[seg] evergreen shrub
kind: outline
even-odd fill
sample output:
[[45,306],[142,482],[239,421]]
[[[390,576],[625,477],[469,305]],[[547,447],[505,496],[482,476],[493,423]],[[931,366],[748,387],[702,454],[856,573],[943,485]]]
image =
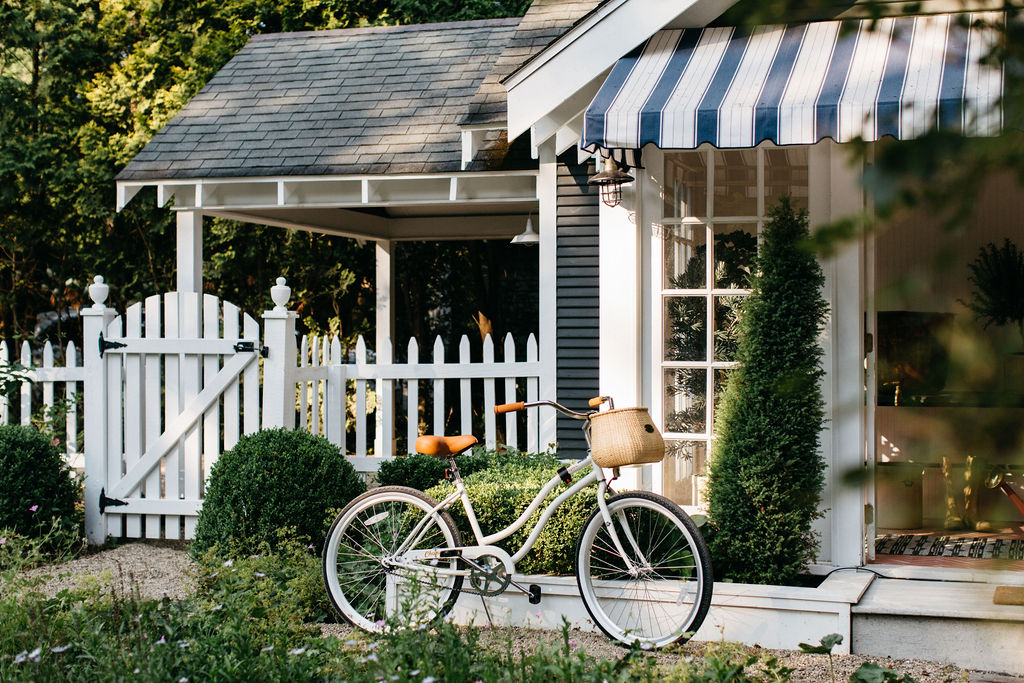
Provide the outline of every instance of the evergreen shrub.
[[[449,459],[418,453],[400,457],[381,463],[377,476],[377,483],[382,486],[398,485],[410,487],[425,491],[435,486],[445,479]],[[514,448],[502,446],[500,450],[490,450],[481,445],[472,449],[470,453],[457,456],[456,461],[461,475],[465,477],[484,469],[505,463],[516,462],[521,464],[536,461],[545,464],[550,463],[550,457],[546,454],[534,455],[525,453]]]
[[55,522],[76,527],[80,513],[76,512],[76,507],[81,498],[80,485],[73,471],[66,463],[62,453],[48,438],[32,427],[3,424],[0,428],[0,527],[31,538],[39,538],[51,531]]
[[[482,530],[485,534],[494,533],[515,521],[526,508],[543,485],[556,474],[561,464],[552,454],[541,454],[518,459],[503,460],[463,478]],[[563,503],[546,525],[534,547],[517,566],[517,571],[529,574],[570,575],[574,573],[574,551],[577,538],[596,503],[596,487],[590,487]],[[542,506],[523,528],[497,545],[512,554],[522,546],[543,510]],[[466,543],[474,538],[462,506],[458,504],[449,509]],[[444,482],[427,491],[428,495],[440,500],[454,491],[454,484]],[[549,496],[547,503],[568,487],[561,483]],[[585,470],[574,475],[577,479],[587,474]]]
[[805,247],[809,235],[806,212],[795,210],[786,196],[769,213],[750,294],[742,304],[737,355],[740,366],[732,371],[717,419],[715,447],[709,465],[707,500],[712,529],[709,542],[716,570],[732,580],[753,583],[791,584],[817,553],[818,544],[810,526],[820,514],[818,507],[824,482],[824,464],[819,452],[819,434],[825,419],[820,384],[821,374],[819,337],[828,309],[821,292],[825,277],[813,254]]
[[230,450],[222,454],[212,469],[204,501],[199,516],[191,552],[197,557],[213,546],[233,555],[253,554],[263,543],[275,549],[280,539],[279,529],[293,528],[297,536],[320,548],[324,542],[330,514],[366,490],[364,482],[337,447],[322,437],[300,430],[273,429],[261,431],[244,437]]

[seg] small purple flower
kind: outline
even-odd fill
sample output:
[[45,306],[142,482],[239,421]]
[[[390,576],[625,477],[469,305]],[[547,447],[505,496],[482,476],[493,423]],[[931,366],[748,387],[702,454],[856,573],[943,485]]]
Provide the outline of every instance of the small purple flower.
[[273,645],[269,645],[262,648],[261,648],[260,652],[268,652],[273,651],[274,647]]
[[0,537],[0,545],[2,545],[6,544],[7,540],[7,538],[5,535],[4,537]]
[[158,645],[161,645],[166,644],[166,637],[162,635],[160,639],[154,644]]
[[56,646],[50,648],[52,653],[61,653],[67,650],[71,647],[70,642],[69,644]]
[[38,510],[39,506],[38,504],[35,504],[31,506],[30,505],[29,509],[31,512],[35,512]]

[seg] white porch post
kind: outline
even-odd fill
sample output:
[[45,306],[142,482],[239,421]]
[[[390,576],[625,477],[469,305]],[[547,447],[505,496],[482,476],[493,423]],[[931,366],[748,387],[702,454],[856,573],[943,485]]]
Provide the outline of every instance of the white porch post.
[[[540,147],[539,170],[537,181],[539,250],[539,357],[540,363],[539,398],[557,401],[557,261],[556,257],[557,241],[557,161],[553,144],[549,142]],[[540,412],[539,445],[543,449],[557,441],[557,416],[554,410],[544,410]]]
[[295,370],[297,358],[295,331],[296,313],[285,308],[291,293],[283,277],[279,277],[275,286],[270,289],[275,308],[263,314],[264,326],[264,344],[267,348],[267,355],[263,363],[263,396],[262,429],[281,427],[291,429],[295,426],[296,392]]
[[84,490],[85,528],[89,544],[100,544],[106,540],[107,532],[106,521],[99,509],[100,490],[106,486],[107,470],[107,380],[106,362],[100,350],[99,339],[114,316],[114,311],[104,305],[109,289],[101,276],[96,276],[89,288],[89,294],[94,303],[90,308],[82,308],[80,314],[83,320],[83,354],[84,376],[83,388],[85,411],[84,436]]
[[203,250],[202,246],[203,230],[203,213],[196,211],[177,211],[176,215],[177,227],[177,255],[176,288],[178,292],[202,292],[202,272]]
[[[375,308],[376,312],[375,327],[375,348],[377,365],[393,363],[393,336],[395,313],[392,299],[395,286],[394,243],[390,240],[377,240],[375,244],[376,267],[375,284]],[[394,435],[384,431],[393,432],[393,426],[384,424],[384,414],[393,415],[392,409],[386,411],[378,409],[376,413],[375,438],[375,455],[392,455],[391,442]],[[379,402],[393,402],[392,383],[378,381],[377,396]]]
[[[845,486],[840,482],[845,472],[861,469],[865,465],[864,346],[864,307],[865,281],[863,245],[860,239],[841,244],[837,254],[823,263],[826,278],[825,293],[832,309],[823,337],[825,375],[823,389],[829,419],[822,436],[822,451],[827,467],[822,505],[827,514],[814,526],[823,537],[819,562],[836,566],[857,566],[864,562],[864,496],[861,487]],[[812,227],[861,212],[864,208],[859,169],[850,167],[847,152],[831,141],[824,141],[810,148],[809,163],[810,218]]]

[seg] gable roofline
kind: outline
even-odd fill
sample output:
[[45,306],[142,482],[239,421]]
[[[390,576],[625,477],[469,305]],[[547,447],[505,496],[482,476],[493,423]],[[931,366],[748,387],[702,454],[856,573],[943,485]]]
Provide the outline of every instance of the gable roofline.
[[511,140],[529,130],[533,130],[533,142],[535,146],[554,135],[568,123],[577,118],[600,86],[608,71],[619,58],[665,27],[702,27],[717,17],[735,0],[610,0],[595,9],[502,81],[508,92],[508,135]]

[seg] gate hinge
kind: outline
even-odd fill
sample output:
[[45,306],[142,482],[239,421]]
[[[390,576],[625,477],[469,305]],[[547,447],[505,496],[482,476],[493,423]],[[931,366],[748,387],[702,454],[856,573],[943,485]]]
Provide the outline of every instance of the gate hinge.
[[106,507],[126,506],[129,504],[126,501],[114,498],[107,497],[105,494],[105,489],[101,489],[99,497],[99,504],[100,514],[104,514]]
[[100,355],[101,357],[105,351],[120,348],[124,348],[128,345],[122,342],[112,341],[104,339],[103,334],[100,333],[98,342]]
[[[236,353],[247,352],[256,352],[255,342],[251,341],[238,341],[233,347]],[[268,347],[262,346],[259,350],[260,356],[266,358],[268,355]]]

